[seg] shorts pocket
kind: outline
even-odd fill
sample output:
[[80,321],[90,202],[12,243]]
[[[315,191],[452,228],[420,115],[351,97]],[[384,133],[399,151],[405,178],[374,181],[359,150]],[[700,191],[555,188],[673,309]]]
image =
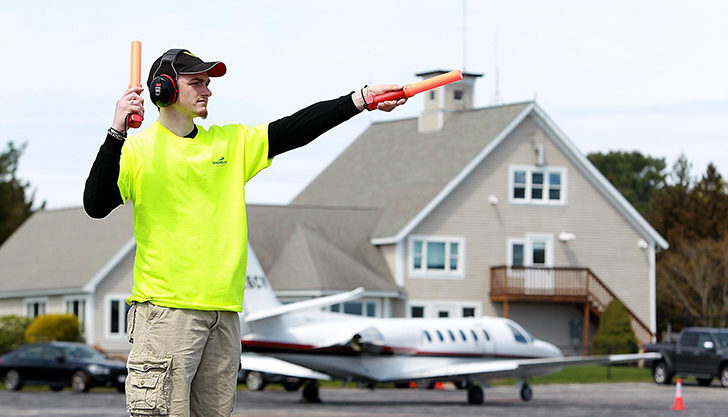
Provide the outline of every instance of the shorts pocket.
[[132,302],[130,307],[127,313],[127,336],[129,343],[133,343],[134,332],[136,321],[136,312],[138,303]]
[[170,396],[169,378],[172,364],[172,358],[161,358],[148,355],[140,355],[135,357],[130,357],[127,364],[128,372],[126,383],[127,411],[133,414],[163,416],[169,414]]

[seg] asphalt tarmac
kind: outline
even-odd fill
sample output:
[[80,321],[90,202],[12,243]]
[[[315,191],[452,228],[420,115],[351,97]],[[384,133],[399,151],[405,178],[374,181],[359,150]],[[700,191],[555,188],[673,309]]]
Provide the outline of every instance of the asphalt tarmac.
[[[683,385],[683,396],[686,410],[681,412],[671,411],[675,394],[675,386],[662,386],[651,383],[533,385],[534,397],[529,403],[521,401],[515,386],[502,386],[486,389],[484,405],[469,405],[466,401],[466,392],[457,390],[382,389],[321,389],[322,404],[305,404],[300,401],[300,392],[292,393],[277,389],[258,392],[239,391],[233,417],[281,417],[286,416],[337,417],[392,416],[396,417],[433,416],[510,416],[526,417],[535,416],[663,416],[667,415],[704,417],[728,415],[728,390],[715,385],[703,388],[686,381]],[[0,416],[7,417],[34,416],[54,417],[77,416],[115,417],[125,416],[124,395],[109,391],[92,391],[86,394],[74,394],[67,389],[58,393],[43,391],[0,392]]]

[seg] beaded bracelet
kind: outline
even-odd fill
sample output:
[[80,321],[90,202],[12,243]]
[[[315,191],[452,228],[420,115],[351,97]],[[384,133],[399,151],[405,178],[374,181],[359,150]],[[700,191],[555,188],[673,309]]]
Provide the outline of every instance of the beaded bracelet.
[[125,132],[121,132],[117,130],[112,127],[110,127],[107,132],[109,135],[118,140],[124,141],[125,140],[127,136]]

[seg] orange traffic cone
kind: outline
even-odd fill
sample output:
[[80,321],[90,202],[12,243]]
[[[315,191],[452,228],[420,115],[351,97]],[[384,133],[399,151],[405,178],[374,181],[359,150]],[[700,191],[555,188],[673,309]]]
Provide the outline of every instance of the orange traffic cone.
[[682,387],[681,380],[682,379],[678,378],[676,384],[676,392],[674,400],[674,403],[671,409],[671,410],[678,411],[682,411],[686,410],[686,408],[684,404],[682,393]]

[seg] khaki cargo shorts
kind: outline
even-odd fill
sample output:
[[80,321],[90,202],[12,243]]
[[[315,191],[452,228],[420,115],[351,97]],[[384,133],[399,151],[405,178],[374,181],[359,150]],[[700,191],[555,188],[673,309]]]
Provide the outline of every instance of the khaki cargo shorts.
[[126,381],[127,411],[133,416],[172,416],[176,417],[199,416],[230,416],[233,409],[237,387],[237,374],[240,364],[241,340],[238,313],[223,311],[202,311],[162,307],[147,302],[132,304],[127,317],[127,333],[132,346],[127,362],[128,374]]

